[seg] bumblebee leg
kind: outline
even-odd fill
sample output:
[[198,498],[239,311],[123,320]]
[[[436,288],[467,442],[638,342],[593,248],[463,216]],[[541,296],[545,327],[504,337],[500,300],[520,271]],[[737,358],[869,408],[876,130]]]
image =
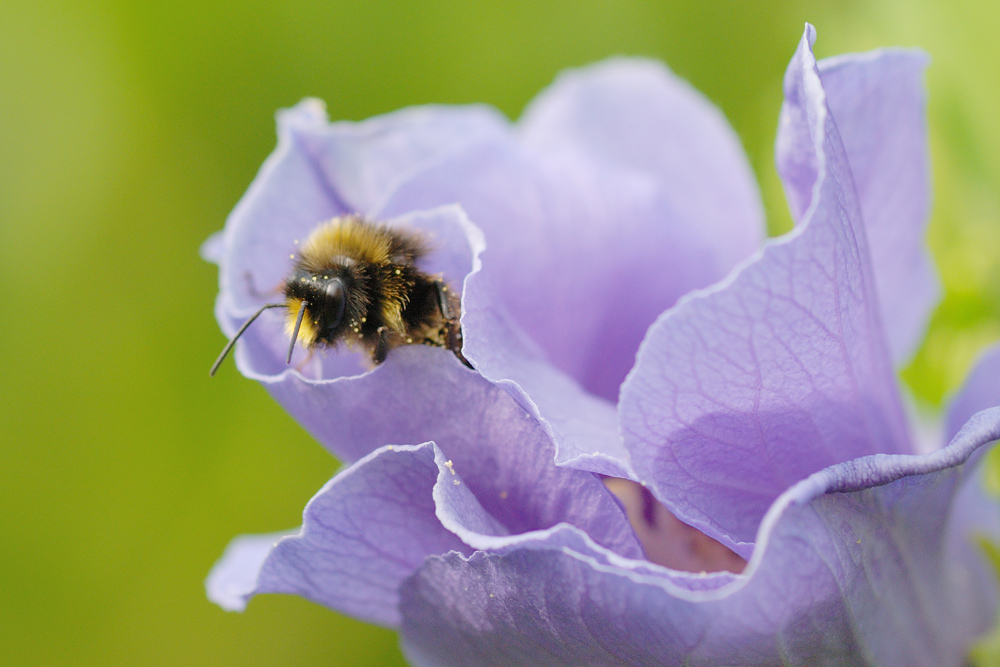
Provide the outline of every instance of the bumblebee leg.
[[449,305],[448,304],[447,286],[440,280],[435,280],[434,284],[436,292],[437,302],[439,310],[443,318],[450,321],[452,318]]
[[446,347],[467,367],[474,370],[472,364],[466,359],[462,353],[462,346],[463,342],[461,328],[458,322],[454,320],[448,320],[445,324],[443,328],[445,343]]
[[473,367],[461,352],[462,346],[462,339],[461,326],[457,319],[453,319],[448,297],[448,287],[440,280],[436,280],[434,283],[439,311],[445,321],[443,328],[445,345],[463,364],[472,369]]
[[385,359],[389,350],[389,332],[387,328],[383,326],[376,331],[376,342],[372,354],[373,362],[377,365],[382,363]]

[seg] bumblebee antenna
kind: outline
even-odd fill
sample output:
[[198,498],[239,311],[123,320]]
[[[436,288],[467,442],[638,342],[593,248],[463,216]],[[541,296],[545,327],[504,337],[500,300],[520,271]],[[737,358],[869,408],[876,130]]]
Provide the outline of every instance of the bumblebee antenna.
[[258,318],[266,309],[285,306],[285,304],[266,304],[250,317],[244,323],[234,336],[230,340],[222,351],[210,370],[210,377],[214,376],[220,366],[234,345],[238,338],[242,335],[252,322]]
[[286,359],[286,365],[290,364],[294,348],[300,327],[306,308],[309,304],[305,301],[302,301],[298,312]]

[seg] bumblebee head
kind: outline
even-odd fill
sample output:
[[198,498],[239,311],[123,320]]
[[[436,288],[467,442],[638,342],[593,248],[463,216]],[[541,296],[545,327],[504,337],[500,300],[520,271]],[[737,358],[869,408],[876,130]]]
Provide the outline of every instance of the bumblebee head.
[[347,291],[344,278],[336,273],[316,273],[300,268],[287,280],[284,290],[287,310],[286,321],[286,328],[291,336],[291,350],[299,338],[307,348],[318,341],[333,342],[342,334],[347,300]]

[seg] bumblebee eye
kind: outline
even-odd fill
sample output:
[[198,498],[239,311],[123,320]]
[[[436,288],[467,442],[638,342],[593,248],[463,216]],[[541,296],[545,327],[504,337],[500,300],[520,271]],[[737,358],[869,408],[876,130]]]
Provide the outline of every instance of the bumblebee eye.
[[342,281],[338,278],[334,278],[327,283],[325,294],[324,310],[328,313],[329,317],[328,321],[330,329],[334,329],[341,323],[346,307],[345,291]]

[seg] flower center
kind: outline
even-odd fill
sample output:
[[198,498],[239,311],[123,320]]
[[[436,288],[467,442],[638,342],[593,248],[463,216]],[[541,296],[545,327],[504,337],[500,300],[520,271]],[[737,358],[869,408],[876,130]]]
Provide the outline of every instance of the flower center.
[[672,569],[690,572],[708,572],[727,571],[740,574],[746,566],[746,561],[724,545],[695,528],[680,521],[643,486],[630,480],[609,477],[604,480],[606,485],[625,505],[629,521],[649,561]]

